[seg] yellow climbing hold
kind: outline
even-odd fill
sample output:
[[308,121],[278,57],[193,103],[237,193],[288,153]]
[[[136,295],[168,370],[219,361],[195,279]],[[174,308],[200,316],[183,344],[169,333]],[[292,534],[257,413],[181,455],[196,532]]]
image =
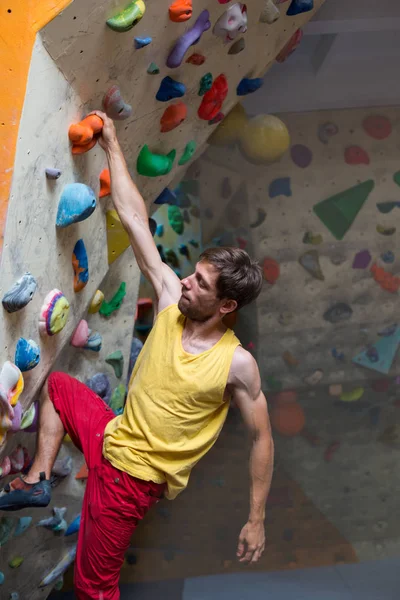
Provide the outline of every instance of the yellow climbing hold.
[[344,392],[340,394],[340,400],[347,402],[351,402],[359,400],[363,395],[364,393],[364,388],[362,387],[357,387],[352,390],[348,392]]
[[108,263],[111,264],[130,246],[130,242],[129,237],[122,225],[119,216],[115,210],[107,211],[106,220],[107,233],[108,255]]
[[72,442],[72,440],[70,436],[68,435],[70,434],[66,434],[63,439],[63,442],[68,443]]
[[104,294],[100,291],[102,290],[97,290],[94,295],[89,306],[88,311],[91,314],[97,313],[100,309],[101,306],[104,299]]
[[140,21],[144,14],[146,9],[145,4],[143,0],[134,0],[123,10],[115,16],[107,20],[106,23],[112,30],[119,32],[125,32],[130,30],[135,25]]
[[208,141],[209,145],[222,146],[231,144],[239,140],[247,123],[247,118],[244,107],[238,103],[234,107],[212,134]]
[[290,138],[288,130],[286,126],[278,117],[271,115],[258,115],[249,120],[240,138],[242,151],[250,161],[259,164],[268,164],[279,160],[287,150],[290,144]]

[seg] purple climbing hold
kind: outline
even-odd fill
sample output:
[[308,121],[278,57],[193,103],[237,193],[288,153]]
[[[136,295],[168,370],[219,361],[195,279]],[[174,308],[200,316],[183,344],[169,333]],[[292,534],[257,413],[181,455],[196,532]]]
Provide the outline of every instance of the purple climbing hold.
[[311,164],[312,160],[312,154],[311,150],[307,147],[301,144],[297,144],[291,147],[291,156],[293,163],[297,166],[301,168],[307,168]]
[[289,16],[295,16],[302,13],[310,11],[314,8],[314,4],[313,0],[292,0],[292,1],[286,13]]
[[290,185],[291,182],[290,177],[286,177],[282,178],[278,178],[272,181],[269,186],[269,194],[270,198],[273,198],[282,195],[289,197],[292,196],[292,193]]
[[355,255],[352,266],[353,269],[363,269],[367,268],[372,258],[372,257],[370,253],[367,249],[360,251]]
[[49,179],[54,180],[58,179],[61,175],[61,171],[60,169],[52,168],[47,168],[45,169],[46,177]]
[[137,338],[133,336],[131,344],[130,357],[127,378],[127,387],[129,387],[129,383],[132,372],[136,363],[136,361],[143,346],[143,343]]
[[183,34],[178,40],[167,58],[166,65],[170,68],[176,68],[180,66],[185,54],[191,45],[196,44],[200,39],[203,33],[211,27],[211,23],[209,19],[209,10],[203,10],[192,27]]
[[104,373],[97,373],[86,381],[86,385],[103,400],[108,405],[111,399],[112,391],[110,382],[108,376]]

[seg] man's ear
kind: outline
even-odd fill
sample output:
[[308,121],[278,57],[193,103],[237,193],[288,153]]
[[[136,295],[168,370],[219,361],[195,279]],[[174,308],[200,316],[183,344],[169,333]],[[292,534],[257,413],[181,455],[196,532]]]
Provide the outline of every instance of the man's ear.
[[232,312],[234,312],[237,308],[237,301],[232,299],[226,299],[220,309],[224,316],[225,315]]

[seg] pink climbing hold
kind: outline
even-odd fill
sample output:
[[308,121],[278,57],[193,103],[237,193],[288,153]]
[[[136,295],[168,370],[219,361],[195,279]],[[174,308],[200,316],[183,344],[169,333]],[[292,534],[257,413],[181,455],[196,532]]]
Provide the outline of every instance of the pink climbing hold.
[[72,346],[80,348],[86,346],[89,336],[89,329],[87,321],[82,319],[78,324],[74,332],[70,342]]
[[364,149],[359,146],[350,146],[345,149],[344,155],[345,162],[350,165],[357,165],[364,164],[368,165],[370,163],[370,159],[368,153]]
[[391,134],[392,130],[392,126],[390,121],[387,117],[380,115],[370,115],[363,120],[362,124],[365,131],[369,136],[373,138],[378,140],[382,140],[386,138]]
[[124,120],[128,118],[132,113],[132,108],[130,104],[125,103],[121,95],[119,87],[114,84],[106,93],[103,98],[103,108],[105,113],[111,118],[115,120]]
[[297,144],[291,147],[291,156],[293,163],[297,166],[301,168],[307,168],[311,164],[312,160],[312,154],[311,150],[307,147],[301,144]]

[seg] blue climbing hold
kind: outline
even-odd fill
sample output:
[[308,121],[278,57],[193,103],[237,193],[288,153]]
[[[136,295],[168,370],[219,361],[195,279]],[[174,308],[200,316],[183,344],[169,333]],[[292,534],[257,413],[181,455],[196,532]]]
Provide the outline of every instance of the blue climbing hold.
[[87,185],[79,183],[72,183],[65,186],[61,195],[58,207],[56,222],[56,226],[60,228],[64,228],[70,225],[84,220],[92,214],[96,207],[96,197],[94,191]]
[[32,517],[26,516],[28,517],[20,517],[17,523],[16,527],[14,531],[14,537],[17,537],[24,533],[29,527],[30,526],[32,521]]
[[129,387],[130,378],[140,352],[144,344],[137,337],[133,337],[131,342],[130,359],[128,368],[127,381],[127,387]]
[[256,91],[261,88],[264,82],[263,78],[243,78],[238,85],[236,90],[238,96],[242,96],[247,95]]
[[314,4],[313,0],[292,0],[292,1],[288,9],[286,14],[289,16],[295,16],[302,13],[310,11],[314,8]]
[[40,349],[38,345],[35,341],[31,339],[27,340],[23,338],[19,338],[16,345],[15,356],[14,362],[19,369],[24,372],[32,369],[39,363],[40,359]]
[[152,42],[152,38],[150,37],[135,37],[134,40],[134,45],[136,49],[140,49],[148,45]]
[[397,327],[391,335],[382,337],[374,344],[365,349],[352,359],[355,364],[377,371],[384,374],[388,374],[398,349],[400,342],[400,327]]
[[66,537],[78,532],[80,527],[81,518],[81,514],[79,514],[68,526],[65,532]]
[[177,204],[177,200],[176,196],[174,192],[167,188],[164,188],[164,189],[159,195],[154,202],[156,204],[162,205],[163,204],[175,205]]
[[382,261],[389,264],[394,262],[395,258],[395,256],[393,252],[391,251],[386,251],[386,252],[381,254],[381,257]]
[[158,224],[156,228],[156,232],[155,233],[158,237],[162,237],[164,233],[164,228],[163,224]]
[[5,579],[4,573],[0,571],[0,585],[2,585],[4,583]]
[[156,95],[156,99],[162,102],[166,102],[172,99],[177,98],[184,96],[186,90],[186,86],[181,83],[176,81],[170,77],[166,75],[162,80],[158,91]]
[[87,252],[83,240],[79,239],[76,243],[73,250],[72,261],[74,272],[74,291],[77,292],[81,291],[86,285],[88,281],[89,277],[88,260]]
[[283,178],[279,178],[275,179],[270,183],[269,188],[269,194],[270,198],[279,197],[277,196],[283,195],[288,197],[292,196],[291,186],[291,182],[290,177],[285,177]]

